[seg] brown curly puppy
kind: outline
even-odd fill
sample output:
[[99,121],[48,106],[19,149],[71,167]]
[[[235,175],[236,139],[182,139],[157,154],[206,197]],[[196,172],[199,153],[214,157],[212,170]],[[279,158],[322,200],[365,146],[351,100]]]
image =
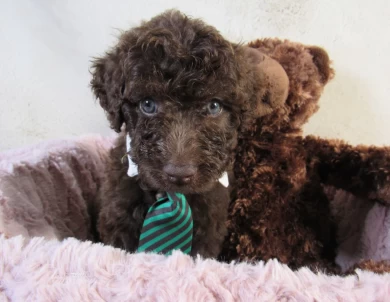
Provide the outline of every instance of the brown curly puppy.
[[[110,154],[110,160],[106,168],[107,178],[101,190],[98,230],[102,242],[132,251],[136,250],[143,221],[148,209],[155,200],[156,192],[184,192],[191,207],[194,221],[193,255],[199,254],[205,257],[217,257],[226,233],[226,223],[230,192],[216,180],[225,172],[231,170],[239,127],[251,117],[260,115],[286,98],[287,90],[278,83],[286,83],[287,77],[274,72],[267,74],[259,67],[264,61],[265,56],[244,46],[231,43],[224,39],[216,29],[196,19],[189,18],[177,11],[168,11],[122,34],[117,45],[104,56],[94,61],[91,81],[92,89],[106,113],[113,129],[119,132],[125,123],[123,132]],[[122,164],[121,160],[126,153],[125,136],[128,132],[131,138],[131,158],[138,167],[138,177],[129,177],[126,173],[128,164]],[[267,80],[280,76],[281,81],[276,81],[271,94]]]
[[318,108],[318,101],[324,86],[334,76],[327,53],[323,49],[276,39],[265,39],[250,43],[251,47],[266,54],[281,63],[289,78],[289,94],[286,102],[271,113],[258,119],[249,127],[240,133],[234,171],[236,179],[236,194],[229,209],[228,228],[229,233],[220,257],[225,260],[265,260],[276,258],[292,267],[311,266],[335,269],[334,259],[336,250],[336,233],[335,222],[330,209],[330,202],[325,189],[329,186],[349,192],[363,198],[380,201],[389,204],[390,200],[389,180],[390,176],[390,148],[386,147],[351,146],[342,141],[325,139],[302,135],[302,126]]

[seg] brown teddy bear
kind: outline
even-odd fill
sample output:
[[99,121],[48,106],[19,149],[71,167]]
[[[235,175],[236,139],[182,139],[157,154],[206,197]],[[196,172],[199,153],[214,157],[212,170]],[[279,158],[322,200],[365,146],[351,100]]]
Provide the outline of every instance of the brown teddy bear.
[[[264,60],[259,62],[259,67],[267,68],[268,56],[279,62],[283,69],[275,68],[275,64],[271,64],[276,76],[265,79],[265,89],[262,97],[263,103],[261,116],[241,131],[234,170],[236,181],[235,190],[229,212],[228,227],[229,233],[220,256],[221,260],[265,260],[276,258],[294,268],[302,266],[313,266],[335,270],[334,258],[337,246],[336,237],[336,225],[330,209],[330,202],[323,187],[330,186],[344,190],[367,200],[378,201],[389,204],[390,198],[389,182],[390,168],[390,148],[361,146],[353,147],[342,141],[324,139],[302,135],[302,126],[318,109],[317,103],[325,85],[334,75],[328,55],[323,49],[276,39],[265,39],[249,43],[250,47],[264,54]],[[280,82],[274,87],[274,80],[284,78],[284,71],[289,80]],[[372,262],[364,267],[373,267]],[[283,88],[288,93],[282,94]],[[273,94],[276,86],[277,93]]]

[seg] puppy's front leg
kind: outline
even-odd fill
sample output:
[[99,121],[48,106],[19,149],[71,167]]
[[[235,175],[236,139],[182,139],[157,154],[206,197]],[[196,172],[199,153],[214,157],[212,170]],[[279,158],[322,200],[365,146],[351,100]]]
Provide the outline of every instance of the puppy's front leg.
[[193,243],[191,252],[191,256],[195,256],[199,255],[205,258],[216,258],[220,253],[224,239],[227,233],[226,220],[227,222],[228,208],[230,197],[229,190],[224,187],[219,183],[213,190],[205,194],[199,195],[192,195],[188,197],[189,203],[191,207],[193,216],[194,224]]
[[114,190],[104,190],[101,197],[101,207],[98,219],[98,230],[100,239],[103,243],[124,249],[130,252],[135,252],[137,248],[141,229],[145,214],[148,208],[147,202],[145,202],[148,198],[135,181],[135,179],[128,177],[119,183]]

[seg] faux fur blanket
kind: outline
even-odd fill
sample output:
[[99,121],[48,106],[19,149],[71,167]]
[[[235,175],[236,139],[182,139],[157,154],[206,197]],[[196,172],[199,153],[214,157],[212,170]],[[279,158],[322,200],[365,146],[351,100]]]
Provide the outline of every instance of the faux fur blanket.
[[[225,264],[212,260],[192,259],[178,252],[171,256],[126,253],[118,249],[89,242],[92,238],[90,214],[103,174],[103,164],[114,139],[98,136],[86,136],[81,138],[47,142],[31,147],[0,153],[0,300],[11,301],[85,301],[136,301],[140,300],[161,301],[231,301],[235,300],[250,301],[386,301],[390,295],[390,274],[380,276],[372,273],[359,271],[357,276],[342,277],[328,276],[305,269],[294,272],[274,260],[266,263],[248,264]],[[388,208],[361,201],[343,192],[330,189],[329,193],[333,198],[333,211],[339,219],[339,248],[337,261],[345,270],[361,259],[390,260],[390,213]]]
[[168,257],[152,254],[142,254],[132,255],[118,249],[68,238],[62,242],[45,240],[38,238],[27,240],[19,236],[8,240],[1,237],[0,266],[1,270],[0,299],[16,301],[172,301],[388,301],[390,294],[390,274],[381,276],[368,272],[358,272],[357,276],[339,277],[316,274],[305,268],[295,272],[274,260],[254,265],[244,264],[225,264],[212,260],[198,259],[194,261],[188,256],[178,252]]

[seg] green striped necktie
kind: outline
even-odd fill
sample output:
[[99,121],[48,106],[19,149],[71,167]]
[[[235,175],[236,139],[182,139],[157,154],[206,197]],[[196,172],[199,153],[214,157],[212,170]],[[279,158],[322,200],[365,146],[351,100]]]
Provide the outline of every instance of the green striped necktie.
[[166,196],[159,198],[149,209],[146,215],[141,232],[139,243],[138,252],[154,252],[169,255],[171,254],[173,250],[180,250],[184,253],[189,254],[192,248],[193,226],[192,214],[191,209],[183,194],[175,193],[171,194],[167,192]]

